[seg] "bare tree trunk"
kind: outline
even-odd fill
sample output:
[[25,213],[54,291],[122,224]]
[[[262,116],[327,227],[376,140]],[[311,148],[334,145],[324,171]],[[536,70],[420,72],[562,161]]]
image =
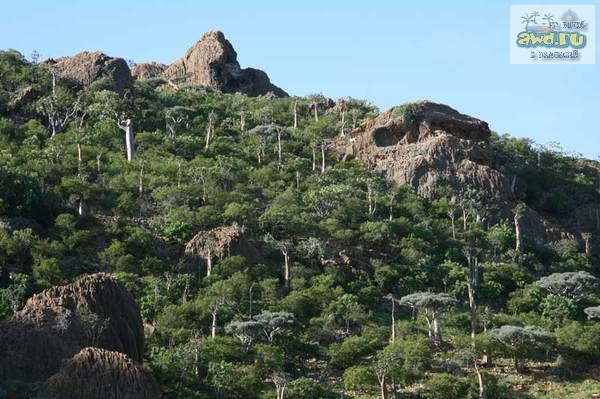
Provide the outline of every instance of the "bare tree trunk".
[[207,266],[206,275],[208,277],[211,275],[212,271],[212,253],[210,253],[206,258],[206,262]]
[[138,185],[139,194],[142,195],[143,193],[143,179],[144,167],[144,163],[142,159],[139,176],[139,187]]
[[516,182],[517,180],[517,176],[515,175],[512,180],[511,185],[511,193],[515,193]]
[[282,152],[281,133],[281,129],[278,129],[277,131],[278,149],[278,168],[281,169],[282,163]]
[[[477,326],[477,307],[475,297],[475,291],[473,279],[474,277],[470,276],[467,286],[468,290],[469,304],[470,312],[471,338],[474,346],[474,344]],[[475,272],[471,271],[470,273],[471,275]]]
[[315,101],[315,103],[313,103],[314,107],[314,113],[315,121],[319,122],[317,121],[319,120],[318,117],[318,105]]
[[211,337],[214,338],[216,337],[217,319],[217,312],[216,310],[212,312],[211,334]]
[[209,149],[208,148],[212,139],[214,135],[215,123],[216,117],[215,112],[211,111],[208,116],[208,121],[206,135],[206,140],[205,149]]
[[101,173],[101,156],[102,158],[101,154],[97,154],[96,158],[97,162],[97,172],[100,173]]
[[124,125],[119,126],[124,130],[125,134],[127,154],[127,158],[128,162],[132,161],[135,155],[135,143],[133,126],[133,122],[131,119],[127,119]]
[[367,184],[367,189],[368,207],[368,212],[369,216],[371,216],[373,215],[372,196],[372,188],[370,184],[368,186]]
[[81,216],[83,216],[84,212],[84,199],[82,195],[79,200],[78,207],[78,214]]
[[206,137],[205,149],[208,149],[209,147],[210,142],[211,138],[211,132],[210,128],[207,128]]
[[450,219],[451,223],[451,228],[453,239],[456,239],[456,233],[455,222],[456,216],[455,209],[449,209],[447,213]]
[[585,254],[588,261],[589,263],[591,259],[591,240],[592,236],[590,232],[586,232],[581,234],[584,241],[585,253]]
[[396,195],[396,193],[392,193],[390,196],[389,211],[389,221],[392,221],[393,219],[393,207]]
[[396,338],[395,321],[395,300],[393,296],[391,298],[392,307],[391,314],[391,324],[392,322],[391,331],[391,341],[392,345],[394,343]]
[[486,399],[486,391],[484,383],[482,374],[481,373],[478,365],[478,361],[477,356],[474,360],[474,366],[477,377],[479,388],[479,393],[478,398],[481,399]]
[[284,279],[287,285],[288,282],[289,284],[290,278],[290,273],[289,256],[289,252],[286,247],[282,251],[283,256],[284,254]]
[[240,129],[243,133],[245,130],[245,112],[246,111],[242,110],[240,112]]
[[463,207],[462,210],[463,227],[463,231],[466,231],[467,229],[467,212],[465,207]]
[[312,170],[313,172],[316,171],[316,149],[314,145],[312,147]]
[[322,162],[321,169],[321,173],[324,173],[325,171],[326,166],[325,149],[325,144],[323,141],[321,144],[321,156]]
[[515,228],[515,256],[516,256],[518,260],[520,260],[522,252],[522,238],[520,222],[521,216],[520,214],[515,214],[514,220]]
[[341,116],[341,127],[340,136],[343,137],[345,136],[345,131],[344,133],[345,125],[345,111],[346,110],[342,109]]
[[385,376],[382,376],[377,379],[379,379],[380,387],[381,399],[387,399],[388,397],[387,387],[386,380]]
[[293,128],[296,129],[297,129],[298,125],[297,116],[297,100],[294,101],[293,114],[293,120],[294,120],[293,124]]
[[438,317],[436,313],[437,312],[432,312],[432,317],[433,331],[434,341],[437,345],[441,344],[443,339],[442,336],[441,329],[439,323]]
[[78,160],[78,170],[81,171],[82,155],[82,148],[80,143],[78,142],[77,142]]
[[57,133],[57,128],[56,123],[53,117],[49,117],[49,123],[51,127],[52,132],[51,137],[54,137]]

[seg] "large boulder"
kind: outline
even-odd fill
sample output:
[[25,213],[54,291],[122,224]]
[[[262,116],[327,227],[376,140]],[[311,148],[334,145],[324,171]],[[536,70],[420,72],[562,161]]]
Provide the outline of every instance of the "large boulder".
[[336,146],[345,159],[356,158],[391,180],[401,184],[405,183],[414,186],[420,195],[431,198],[441,186],[448,185],[458,188],[470,187],[501,194],[507,198],[511,197],[510,183],[505,175],[491,167],[491,159],[487,143],[491,133],[487,123],[475,118],[461,114],[448,106],[425,101],[393,107],[348,136],[339,139]]
[[204,86],[224,92],[240,92],[252,96],[263,95],[271,92],[277,96],[287,96],[286,92],[271,83],[266,73],[260,70],[251,68],[242,69],[237,60],[237,54],[231,44],[220,31],[209,31],[192,47],[187,51],[186,55],[169,66],[163,74],[163,78],[177,84],[181,83]]
[[107,79],[109,84],[117,91],[122,92],[131,87],[133,81],[130,69],[127,63],[124,59],[111,57],[101,52],[93,52],[85,51],[70,57],[64,57],[57,60],[49,60],[44,63],[49,66],[58,73],[60,77],[68,78],[74,80],[84,87],[88,86],[95,81],[101,78]]
[[151,79],[160,78],[161,76],[168,67],[167,65],[155,62],[145,62],[143,63],[137,64],[132,68],[131,73],[132,77],[137,80],[146,80]]
[[85,277],[74,283],[48,289],[30,298],[23,309],[7,320],[0,322],[0,381],[4,379],[15,379],[33,381],[45,378],[57,371],[63,359],[69,359],[82,348],[88,346],[95,346],[124,353],[136,360],[141,360],[143,353],[143,328],[138,308],[131,294],[108,274],[100,273]]
[[38,397],[38,399],[156,399],[161,397],[160,388],[152,375],[148,372],[137,362],[118,352],[108,351],[103,349],[87,347],[83,349],[71,359],[66,362],[59,372],[48,379],[46,387]]

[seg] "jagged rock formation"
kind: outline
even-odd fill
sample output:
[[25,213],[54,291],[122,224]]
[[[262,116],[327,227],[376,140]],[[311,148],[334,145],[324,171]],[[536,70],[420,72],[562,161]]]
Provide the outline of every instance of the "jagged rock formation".
[[237,54],[230,43],[220,31],[209,31],[192,47],[187,51],[186,55],[169,66],[163,74],[163,78],[174,83],[183,83],[204,86],[224,92],[240,92],[252,96],[263,95],[271,92],[277,96],[287,96],[286,92],[271,83],[266,73],[258,69],[248,68],[242,69],[237,60]]
[[[134,359],[141,360],[143,353],[143,329],[139,310],[131,294],[106,273],[91,275],[71,284],[50,288],[30,298],[23,309],[7,320],[0,322],[0,381],[8,378],[34,381],[46,378],[58,370],[63,359],[69,359],[83,347],[92,345],[125,353]],[[99,323],[104,323],[103,328],[91,325],[90,319],[94,319]]]
[[505,175],[491,167],[491,161],[487,145],[491,133],[486,122],[464,115],[445,105],[424,101],[391,108],[347,137],[340,139],[337,144],[344,158],[356,158],[394,182],[412,184],[423,197],[432,197],[441,186],[450,185],[459,188],[471,187],[497,193],[507,198],[511,197],[510,183]]
[[132,77],[137,80],[145,80],[149,79],[160,78],[163,73],[168,67],[167,65],[155,62],[146,62],[135,65],[132,69],[131,72]]
[[86,87],[98,79],[102,78],[106,78],[117,91],[122,92],[131,86],[133,81],[129,67],[127,63],[124,59],[110,57],[101,52],[91,52],[85,51],[70,57],[64,57],[57,60],[48,60],[44,63],[57,72],[59,76],[71,79]]
[[121,353],[109,351],[102,349],[88,347],[83,349],[65,364],[58,373],[48,379],[46,390],[39,395],[37,399],[87,399],[108,398],[131,399],[156,399],[162,396],[158,385],[150,373],[145,370],[140,364]]

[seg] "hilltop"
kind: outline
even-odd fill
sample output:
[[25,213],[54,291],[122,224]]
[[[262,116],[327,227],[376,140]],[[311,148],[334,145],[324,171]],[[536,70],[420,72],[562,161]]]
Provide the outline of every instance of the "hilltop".
[[221,32],[206,33],[183,57],[166,66],[152,61],[131,68],[122,58],[93,51],[40,63],[31,62],[16,51],[0,51],[0,397],[229,398],[412,398],[435,399],[466,397],[509,398],[588,397],[598,391],[600,278],[600,164],[490,130],[488,123],[451,106],[424,99],[380,111],[368,101],[349,97],[332,100],[320,94],[296,97],[273,85],[264,71],[240,67],[234,48]]

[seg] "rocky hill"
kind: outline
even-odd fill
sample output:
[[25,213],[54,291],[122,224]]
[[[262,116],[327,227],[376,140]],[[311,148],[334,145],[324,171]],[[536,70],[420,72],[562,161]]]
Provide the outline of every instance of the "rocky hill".
[[98,51],[94,52],[85,51],[70,57],[64,57],[57,60],[48,60],[44,63],[53,70],[57,72],[58,76],[71,79],[86,87],[98,79],[105,78],[108,82],[117,91],[122,92],[131,87],[133,81],[129,67],[123,58],[115,58]]
[[401,184],[406,183],[415,187],[420,195],[430,198],[445,184],[456,188],[468,186],[500,194],[507,199],[511,197],[510,183],[505,175],[491,167],[491,155],[487,144],[491,133],[487,123],[475,118],[462,114],[446,105],[426,101],[390,108],[340,142],[344,159],[356,158],[391,180]]
[[162,75],[166,79],[178,83],[183,83],[204,86],[224,92],[240,92],[252,96],[262,95],[271,92],[277,96],[287,96],[286,92],[271,83],[266,73],[258,69],[248,68],[242,69],[237,60],[237,54],[231,44],[220,31],[209,31],[193,46],[187,51],[186,55],[169,66]]
[[159,78],[161,77],[163,73],[168,67],[167,65],[155,62],[146,62],[135,65],[132,69],[131,72],[132,77],[137,80],[143,80]]
[[56,72],[57,76],[72,80],[85,87],[100,79],[106,79],[108,86],[121,93],[130,88],[134,80],[161,78],[173,85],[193,85],[206,87],[228,93],[239,92],[251,96],[263,95],[270,92],[279,97],[288,96],[285,91],[271,83],[267,74],[262,70],[251,68],[241,68],[237,60],[237,53],[221,31],[209,31],[181,58],[169,65],[152,62],[140,63],[131,70],[123,58],[110,57],[103,53],[85,51],[70,57],[63,57],[57,60],[50,59],[44,62],[45,66]]
[[[120,379],[131,374],[129,365],[134,364],[129,358],[141,360],[143,353],[143,330],[138,308],[131,294],[119,284],[109,274],[100,273],[88,276],[74,283],[50,288],[30,298],[23,309],[7,320],[0,322],[0,351],[3,355],[0,359],[0,379],[13,379],[25,381],[42,381],[59,370],[65,359],[69,359],[85,346],[96,346],[107,350],[97,349],[84,351],[71,360],[66,370],[84,368],[85,364],[92,364],[90,368],[108,368],[112,365],[117,365],[108,373],[98,374],[99,378],[106,379],[108,374]],[[58,391],[62,392],[60,387],[71,383],[65,376],[81,376],[81,372],[75,374],[64,372],[54,379],[61,382],[56,385]],[[60,397],[95,397],[93,396],[67,396]],[[117,396],[121,397],[147,397],[145,396]],[[95,359],[101,362],[94,366]],[[94,379],[89,379],[88,383],[93,383]]]
[[118,352],[108,351],[103,349],[86,347],[65,363],[58,373],[48,379],[46,390],[39,395],[37,399],[87,399],[108,398],[131,399],[156,399],[161,397],[160,387],[150,373],[145,370],[139,363]]

